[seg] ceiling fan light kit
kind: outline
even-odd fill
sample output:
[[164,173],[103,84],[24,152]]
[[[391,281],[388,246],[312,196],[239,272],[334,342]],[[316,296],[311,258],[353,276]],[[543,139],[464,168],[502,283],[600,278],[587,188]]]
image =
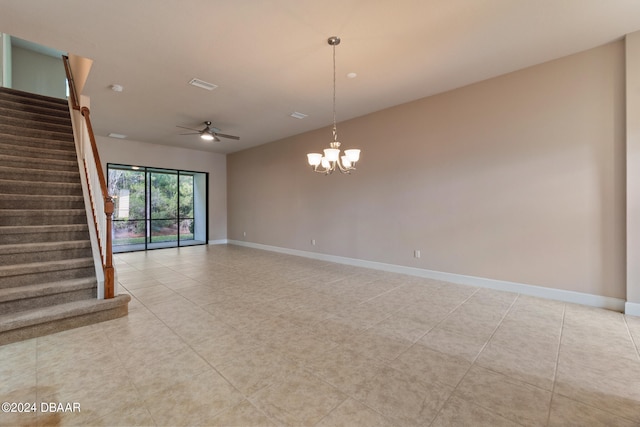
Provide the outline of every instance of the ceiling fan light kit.
[[314,172],[321,173],[327,176],[337,170],[342,173],[347,174],[356,169],[355,166],[360,157],[360,149],[349,149],[344,151],[344,155],[340,155],[340,148],[341,144],[337,139],[336,112],[336,81],[335,48],[340,42],[340,38],[336,36],[328,37],[327,43],[333,47],[333,140],[330,144],[331,147],[323,150],[324,155],[320,153],[311,153],[307,154],[308,163],[311,165]]
[[202,140],[211,141],[221,142],[220,138],[224,138],[237,140],[241,139],[237,136],[219,133],[220,130],[212,126],[212,121],[204,121],[205,128],[201,130],[189,128],[181,126],[176,127],[193,131],[194,132],[181,134],[182,135],[192,135],[199,134]]

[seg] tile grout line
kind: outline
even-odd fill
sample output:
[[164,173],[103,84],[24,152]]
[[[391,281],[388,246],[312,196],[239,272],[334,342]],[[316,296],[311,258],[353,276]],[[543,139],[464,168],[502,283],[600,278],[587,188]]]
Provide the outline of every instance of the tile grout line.
[[566,313],[566,304],[563,304],[562,322],[561,323],[560,336],[558,342],[556,361],[554,370],[550,402],[549,403],[549,408],[547,417],[547,421],[546,425],[548,426],[550,422],[551,418],[552,405],[555,392],[559,361],[562,341],[563,336],[564,332],[564,328]]
[[[366,402],[361,400],[355,396],[349,393],[338,388],[339,387],[326,380],[319,375],[314,372],[310,368],[305,365],[301,368],[322,382],[334,388],[347,397],[333,408],[314,425],[317,425],[336,409],[344,404],[347,400],[351,399],[356,402],[364,406],[370,410],[374,412],[384,419],[388,421],[393,421],[393,419],[385,415],[376,409],[367,404]],[[386,366],[391,369],[396,369],[382,362],[380,366]]]
[[520,294],[516,294],[516,297],[504,314],[492,332],[490,336],[471,363],[472,367],[476,363],[477,359],[484,350],[502,324],[505,318],[509,315],[513,308],[513,307],[521,296]]
[[[513,301],[505,312],[500,320],[494,329],[491,335],[487,340],[469,366],[464,374],[460,379],[453,389],[453,390],[432,421],[430,425],[432,425],[441,413],[445,406],[447,405],[454,395],[459,386],[472,368],[474,366],[477,359],[484,349],[488,343],[493,337],[495,333],[499,328],[503,321],[511,311],[513,307],[519,298],[521,294],[517,294]],[[479,407],[484,409],[488,411],[492,414],[499,416],[502,418],[507,419],[491,410],[475,403],[476,402],[468,402],[471,404]],[[479,287],[478,291],[474,292],[469,298],[481,289]]]
[[419,341],[444,322],[451,317],[453,313],[457,310],[477,293],[479,292],[481,288],[477,288],[474,292],[453,308],[438,322],[428,329],[413,342],[411,346],[410,346],[393,359],[392,361],[395,360],[403,354],[408,351],[416,345],[417,345]]
[[625,324],[626,329],[630,339],[635,348],[639,361],[640,359],[640,342],[636,342],[632,334],[631,333],[627,320],[627,316],[623,314],[623,317]]

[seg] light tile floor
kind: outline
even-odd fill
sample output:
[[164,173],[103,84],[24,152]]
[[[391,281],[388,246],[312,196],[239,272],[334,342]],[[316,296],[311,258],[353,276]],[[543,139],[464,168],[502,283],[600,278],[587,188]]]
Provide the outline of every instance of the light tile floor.
[[117,426],[129,425],[312,426],[640,426],[640,319],[593,308],[330,263],[233,246],[201,246],[117,255],[120,290],[133,296],[128,317],[0,347],[0,395],[5,402],[41,402],[80,403],[81,413],[0,414],[0,425],[44,425]]

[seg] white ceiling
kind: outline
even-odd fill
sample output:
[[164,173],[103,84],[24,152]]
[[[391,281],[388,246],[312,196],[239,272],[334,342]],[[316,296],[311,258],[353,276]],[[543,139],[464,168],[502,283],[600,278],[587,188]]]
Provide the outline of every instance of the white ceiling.
[[[92,121],[97,134],[119,133],[128,135],[130,139],[224,153],[228,153],[327,126],[327,140],[331,139],[332,49],[325,40],[337,34],[343,41],[336,49],[338,122],[611,42],[640,29],[640,0],[167,0],[0,0],[0,31],[94,60],[85,93],[91,97]],[[211,120],[223,133],[241,136],[239,141],[205,142],[196,135],[184,136],[176,125],[199,128],[204,120]],[[195,77],[219,86],[210,92],[187,85]],[[288,116],[295,110],[309,115],[301,120]],[[109,90],[112,83],[124,86],[122,94]],[[346,78],[348,72],[358,73],[355,79]]]

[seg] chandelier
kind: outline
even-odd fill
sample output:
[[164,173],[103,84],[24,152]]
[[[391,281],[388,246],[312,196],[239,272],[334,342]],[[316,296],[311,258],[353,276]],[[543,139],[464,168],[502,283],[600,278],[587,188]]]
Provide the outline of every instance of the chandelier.
[[336,73],[335,48],[340,42],[340,37],[333,36],[328,39],[328,44],[333,47],[333,141],[329,144],[331,148],[323,149],[324,155],[319,153],[311,153],[307,154],[308,162],[312,167],[313,171],[327,175],[331,174],[336,170],[349,175],[351,171],[356,169],[355,166],[360,156],[360,149],[349,149],[344,151],[344,155],[340,155],[340,148],[341,144],[337,139],[336,112]]

